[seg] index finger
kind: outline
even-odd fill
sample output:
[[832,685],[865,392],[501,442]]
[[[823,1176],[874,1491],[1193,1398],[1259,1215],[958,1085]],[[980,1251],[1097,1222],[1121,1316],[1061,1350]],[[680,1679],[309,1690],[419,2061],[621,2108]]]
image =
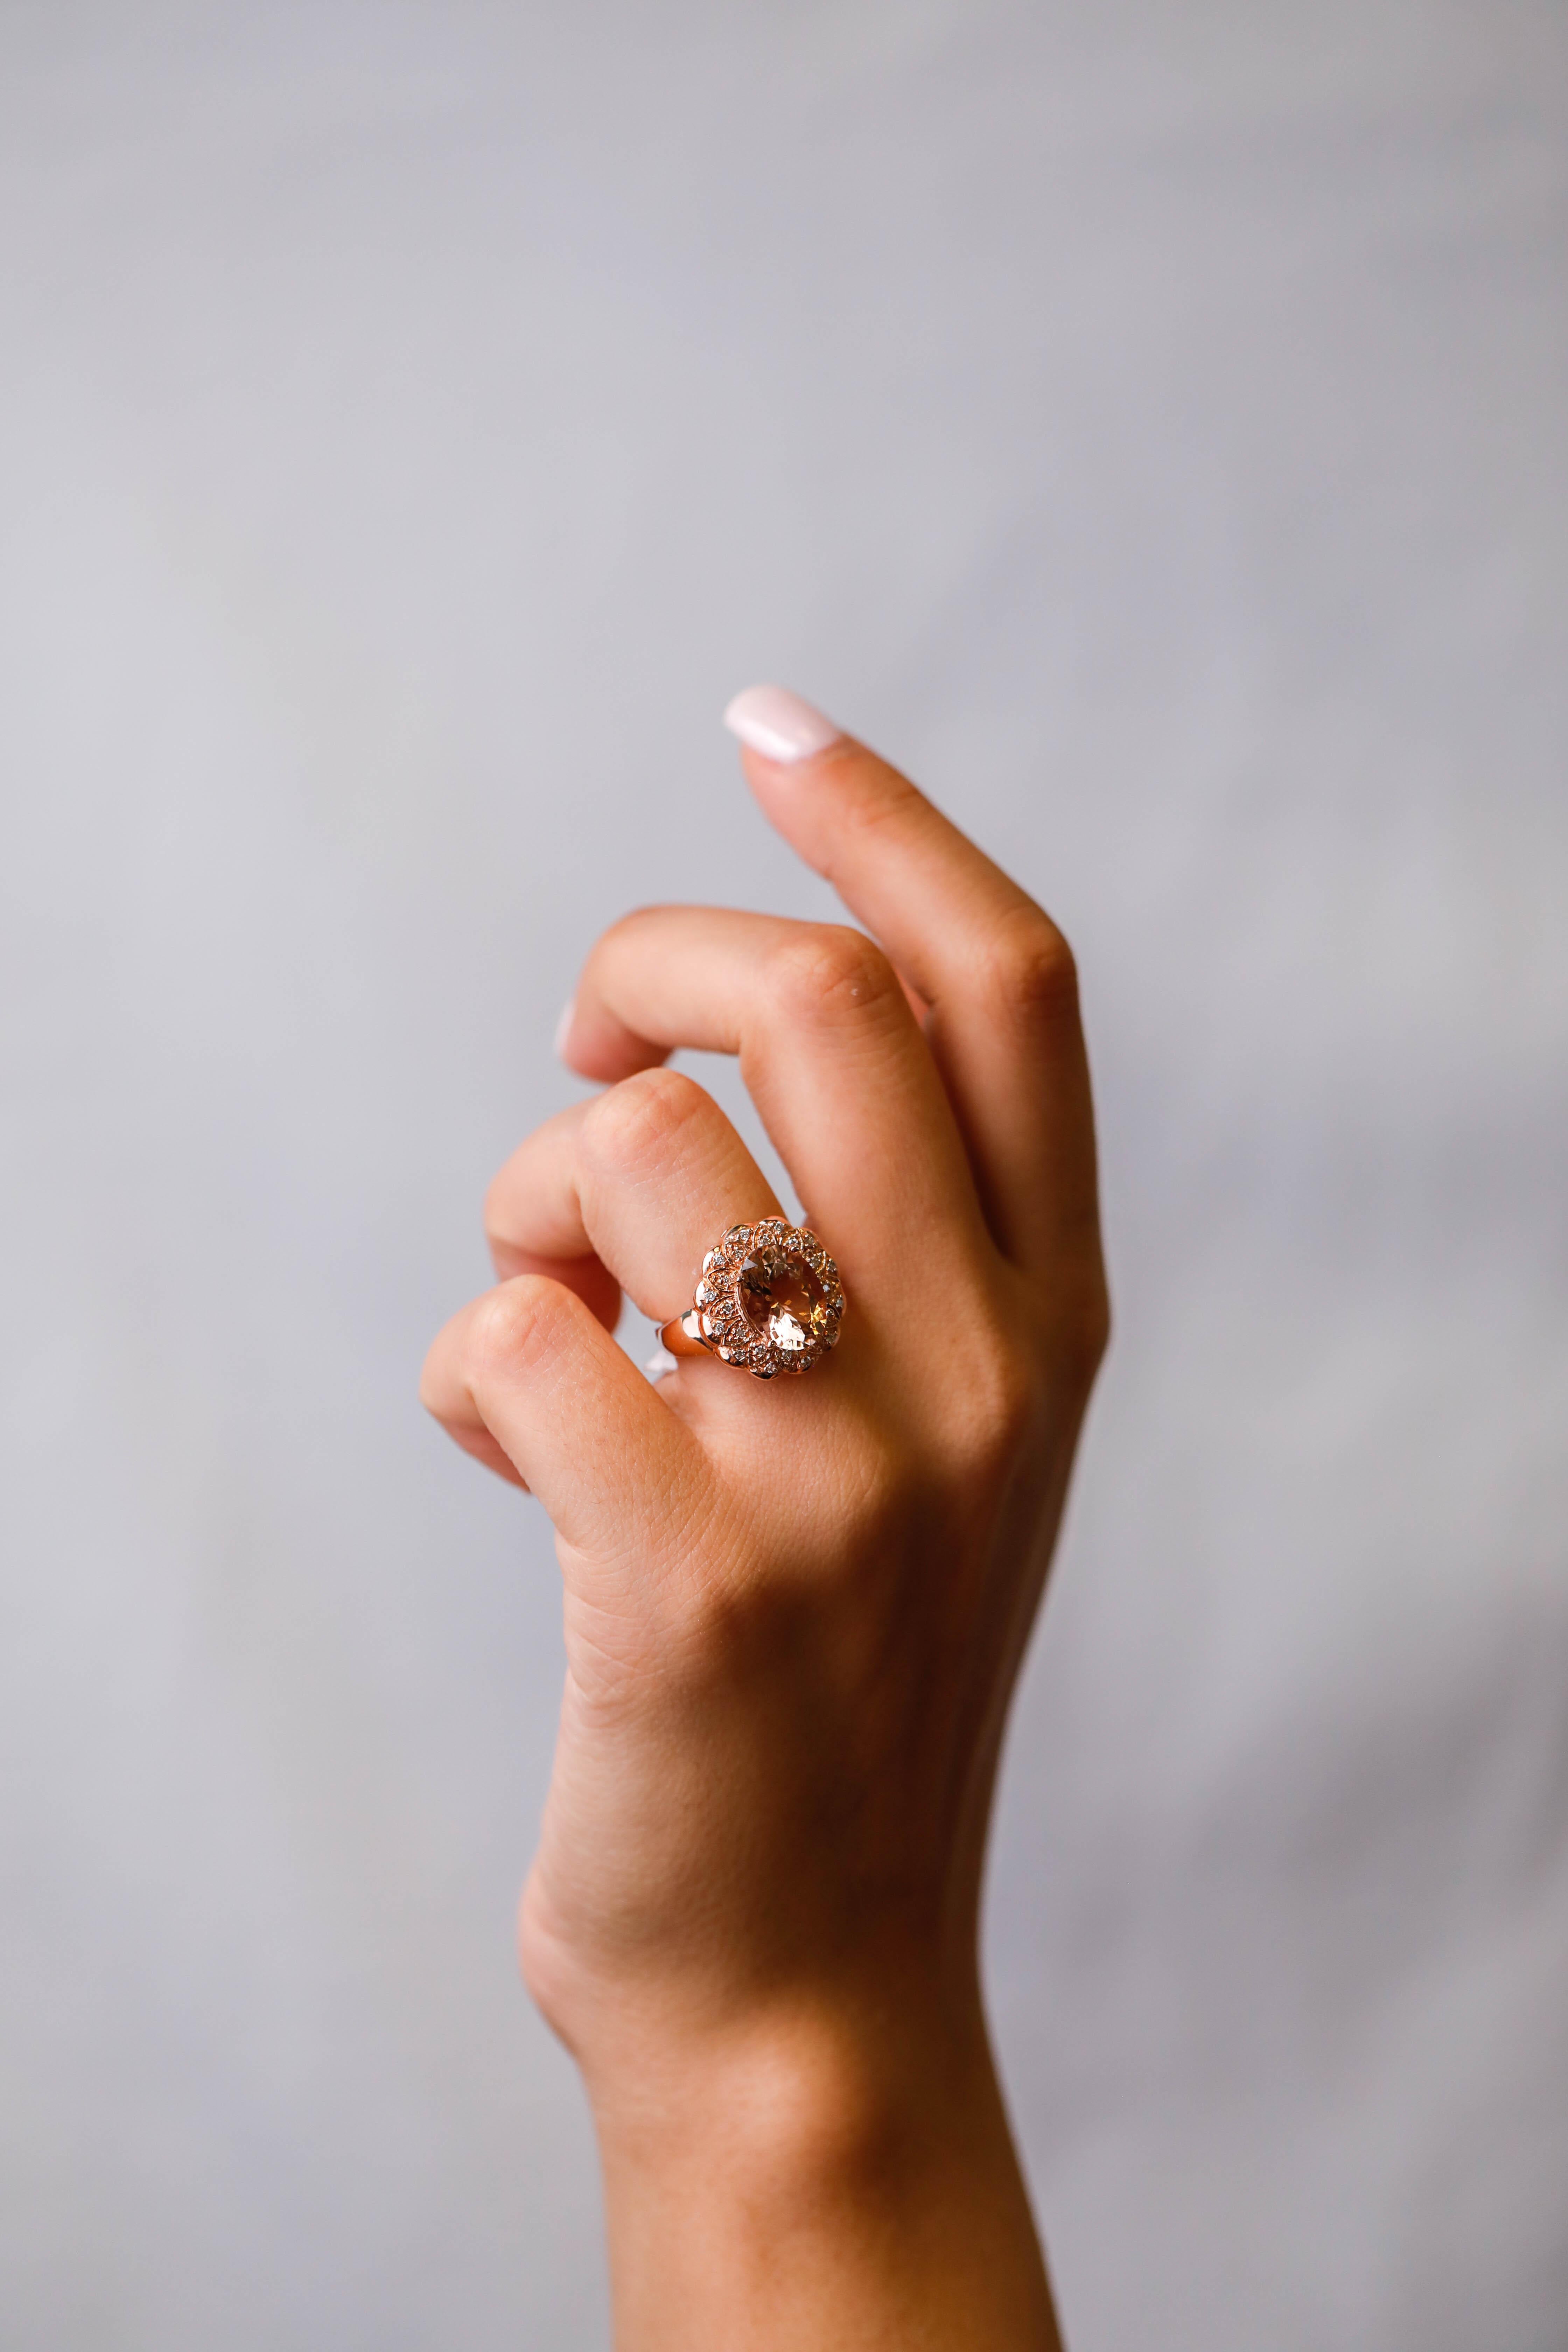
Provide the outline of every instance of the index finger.
[[1042,909],[899,772],[785,689],[762,686],[736,697],[724,717],[743,745],[746,777],[769,820],[879,941],[895,967],[928,1008],[924,1031],[964,1137],[989,1223],[1004,1254],[1028,1269],[1058,1269],[1065,1249],[1098,1257],[1097,1185],[1091,1100],[1074,962],[1064,937]]

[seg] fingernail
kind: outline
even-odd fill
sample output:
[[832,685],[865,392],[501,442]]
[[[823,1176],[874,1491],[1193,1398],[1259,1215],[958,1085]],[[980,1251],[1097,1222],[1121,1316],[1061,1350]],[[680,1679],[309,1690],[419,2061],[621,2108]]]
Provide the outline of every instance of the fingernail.
[[771,760],[786,764],[811,758],[841,739],[842,730],[816,709],[785,688],[764,684],[747,688],[732,699],[724,712],[724,725],[749,747]]
[[572,1025],[574,1013],[575,1001],[574,996],[564,1006],[556,1024],[553,1038],[553,1050],[557,1056],[563,1058],[566,1043]]

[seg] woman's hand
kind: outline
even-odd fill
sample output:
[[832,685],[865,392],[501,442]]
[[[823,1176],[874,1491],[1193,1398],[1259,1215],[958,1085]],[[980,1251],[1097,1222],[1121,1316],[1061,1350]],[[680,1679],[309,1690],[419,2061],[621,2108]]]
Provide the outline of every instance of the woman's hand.
[[[605,2160],[619,2342],[628,2347],[1049,2346],[1049,2297],[994,2080],[978,1992],[977,1918],[985,1837],[1005,1712],[1060,1517],[1074,1445],[1107,1330],[1089,1092],[1071,955],[1050,920],[900,776],[791,696],[763,688],[731,707],[752,787],[771,822],[835,888],[863,930],[705,908],[648,908],[615,925],[592,951],[563,1036],[565,1060],[605,1088],[536,1130],[493,1181],[486,1215],[500,1285],[454,1318],[430,1351],[424,1398],[460,1444],[539,1496],[558,1530],[568,1666],[553,1779],[521,1916],[522,1969],[534,1998],[583,2066]],[[623,1289],[658,1321],[689,1307],[703,1255],[731,1225],[780,1212],[770,1186],[729,1120],[699,1085],[661,1066],[679,1046],[731,1052],[816,1231],[837,1260],[848,1302],[837,1349],[805,1377],[762,1383],[709,1357],[648,1382],[610,1337]]]

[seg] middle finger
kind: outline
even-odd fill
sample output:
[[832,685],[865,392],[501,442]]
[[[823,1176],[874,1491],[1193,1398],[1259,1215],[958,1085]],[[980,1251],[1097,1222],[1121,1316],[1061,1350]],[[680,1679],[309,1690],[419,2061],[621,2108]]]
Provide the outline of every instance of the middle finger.
[[853,1286],[908,1284],[912,1250],[931,1267],[990,1250],[961,1137],[931,1055],[892,966],[872,941],[852,929],[721,909],[667,907],[639,910],[605,932],[589,956],[563,1042],[563,1057],[583,1075],[611,1080],[659,1063],[677,1046],[738,1054],[743,1080],[803,1201]]

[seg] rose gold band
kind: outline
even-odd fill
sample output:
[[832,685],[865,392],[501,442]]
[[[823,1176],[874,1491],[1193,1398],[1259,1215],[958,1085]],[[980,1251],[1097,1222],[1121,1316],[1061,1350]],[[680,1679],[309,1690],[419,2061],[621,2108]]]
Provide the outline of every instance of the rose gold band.
[[[678,1357],[690,1357],[712,1352],[711,1343],[700,1336],[700,1318],[694,1307],[685,1315],[672,1318],[662,1326],[658,1334],[661,1344],[669,1354]],[[689,1330],[688,1326],[697,1327]]]

